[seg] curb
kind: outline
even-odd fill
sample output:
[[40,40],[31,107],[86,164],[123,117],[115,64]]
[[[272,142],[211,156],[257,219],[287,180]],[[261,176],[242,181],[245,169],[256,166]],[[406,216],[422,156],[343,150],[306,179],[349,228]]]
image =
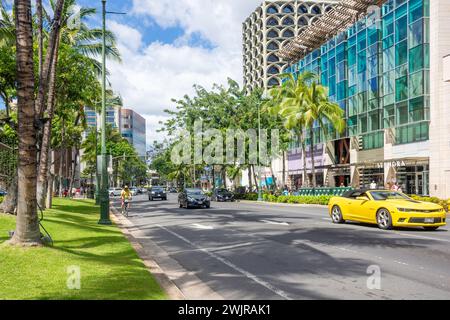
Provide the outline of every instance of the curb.
[[148,270],[155,278],[158,283],[165,292],[170,300],[186,300],[186,298],[178,286],[171,280],[157,263],[152,259],[150,255],[143,247],[139,242],[132,234],[129,229],[129,226],[132,226],[131,222],[126,218],[120,215],[115,208],[111,208],[111,216],[112,220],[119,228],[124,235],[128,240]]
[[311,204],[296,204],[282,203],[268,202],[264,201],[262,202],[246,200],[239,200],[239,202],[247,203],[248,204],[267,205],[281,206],[290,207],[310,207],[321,208],[325,208],[329,207],[327,205]]

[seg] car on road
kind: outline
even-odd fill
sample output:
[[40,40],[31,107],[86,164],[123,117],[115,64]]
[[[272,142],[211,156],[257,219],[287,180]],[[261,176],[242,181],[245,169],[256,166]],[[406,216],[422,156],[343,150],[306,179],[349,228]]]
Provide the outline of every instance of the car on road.
[[130,190],[132,196],[136,196],[138,193],[138,189],[135,187],[131,187]]
[[153,201],[155,199],[167,200],[167,194],[163,187],[157,186],[152,186],[148,191],[148,195],[149,201]]
[[234,194],[230,191],[224,188],[218,188],[213,191],[211,198],[212,201],[223,202],[230,201],[234,201]]
[[180,208],[184,208],[183,207],[188,209],[192,207],[195,207],[210,208],[210,198],[204,193],[202,189],[194,188],[185,188],[178,196],[178,203]]
[[343,223],[347,220],[379,225],[377,226],[382,229],[388,230],[394,227],[422,227],[426,230],[435,230],[442,226],[446,226],[446,213],[443,207],[437,204],[427,202],[417,201],[400,192],[387,190],[367,190],[362,189],[349,191],[341,196],[331,198],[328,207],[329,213],[333,223]]
[[110,196],[112,197],[116,196],[120,196],[122,191],[122,188],[110,188],[108,191]]

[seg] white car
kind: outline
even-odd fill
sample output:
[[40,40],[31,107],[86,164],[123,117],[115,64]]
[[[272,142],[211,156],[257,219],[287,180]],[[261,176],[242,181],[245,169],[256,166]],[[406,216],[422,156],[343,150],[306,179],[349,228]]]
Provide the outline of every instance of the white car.
[[138,191],[137,188],[130,188],[130,191],[132,196],[136,196]]
[[108,192],[111,197],[118,196],[122,195],[121,194],[122,190],[121,188],[110,188]]

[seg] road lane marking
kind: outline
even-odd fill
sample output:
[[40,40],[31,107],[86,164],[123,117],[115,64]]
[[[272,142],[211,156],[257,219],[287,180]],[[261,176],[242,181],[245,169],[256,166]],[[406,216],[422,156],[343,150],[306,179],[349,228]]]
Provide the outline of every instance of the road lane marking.
[[277,225],[289,226],[289,223],[285,222],[279,222],[267,220],[260,220],[260,221],[268,224]]
[[221,262],[229,267],[234,270],[242,274],[246,277],[250,279],[264,287],[277,295],[287,300],[293,300],[285,292],[281,290],[276,288],[267,282],[259,278],[255,275],[237,266],[231,262],[224,258],[212,252],[205,248],[201,248],[197,246],[197,245],[186,238],[171,230],[161,225],[156,226],[162,229],[193,247],[197,248],[211,257]]
[[214,229],[214,227],[213,226],[209,226],[196,223],[191,225],[193,226],[193,227],[197,229],[210,230]]

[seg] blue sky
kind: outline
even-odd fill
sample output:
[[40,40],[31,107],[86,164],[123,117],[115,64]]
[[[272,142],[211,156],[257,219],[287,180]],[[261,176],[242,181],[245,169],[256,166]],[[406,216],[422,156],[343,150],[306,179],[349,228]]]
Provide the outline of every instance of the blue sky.
[[[147,122],[147,145],[151,144],[153,140],[161,140],[165,137],[156,131],[160,126],[159,122],[168,119],[163,109],[174,109],[173,100],[193,93],[193,85],[197,84],[210,89],[214,83],[225,84],[229,76],[241,83],[242,75],[242,23],[262,0],[107,0],[107,11],[127,12],[127,15],[107,15],[107,27],[116,34],[119,49],[122,56],[123,64],[107,61],[107,67],[111,74],[110,79],[113,89],[122,96],[125,107],[133,109],[145,117]],[[78,5],[98,8],[98,15],[87,22],[91,25],[101,27],[101,0],[77,0]]]

